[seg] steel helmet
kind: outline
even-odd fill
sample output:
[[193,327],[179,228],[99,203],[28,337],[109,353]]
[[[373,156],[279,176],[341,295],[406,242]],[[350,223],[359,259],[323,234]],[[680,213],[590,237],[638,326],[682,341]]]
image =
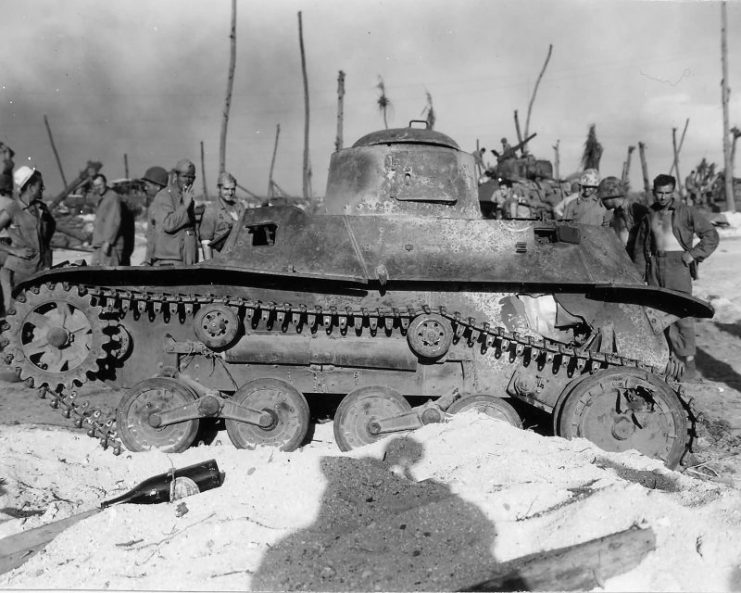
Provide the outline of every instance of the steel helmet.
[[34,167],[24,166],[26,165],[18,167],[13,174],[13,179],[15,184],[19,191],[23,191],[25,185],[29,182],[36,172],[37,171]]
[[598,187],[600,182],[599,172],[595,169],[585,169],[581,176],[579,182],[582,187]]
[[625,191],[621,180],[614,176],[608,176],[599,183],[598,191],[598,195],[601,200],[613,198],[620,198],[625,196]]
[[148,168],[141,180],[149,181],[164,188],[168,183],[168,174],[166,170],[162,167],[157,166]]

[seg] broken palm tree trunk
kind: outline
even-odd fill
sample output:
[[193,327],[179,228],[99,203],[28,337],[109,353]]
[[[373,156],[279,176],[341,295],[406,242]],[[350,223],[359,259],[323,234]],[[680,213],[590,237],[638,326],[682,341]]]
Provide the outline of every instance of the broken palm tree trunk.
[[206,178],[205,161],[205,157],[204,142],[200,140],[200,151],[201,169],[201,173],[203,189],[203,196],[205,200],[209,200],[208,189]]
[[343,132],[344,110],[345,80],[345,73],[340,69],[338,76],[338,96],[337,119],[337,131],[335,143],[335,150],[338,151],[343,148]]
[[624,163],[623,168],[621,179],[623,184],[627,187],[629,180],[631,161],[632,154],[635,149],[635,146],[631,145],[628,148],[626,160]]
[[518,145],[523,145],[523,137],[521,131],[517,109],[514,112],[514,119],[517,137],[518,139]]
[[681,151],[685,137],[689,122],[689,118],[687,118],[685,124],[679,143],[677,145],[676,136],[677,127],[672,128],[673,158],[672,166],[670,170],[670,174],[675,173],[677,180],[677,187],[681,195],[684,195],[683,186],[683,181],[680,174],[679,167],[679,155]]
[[643,142],[639,142],[638,145],[639,149],[639,153],[642,169],[642,173],[644,186],[645,198],[647,203],[650,199],[651,191],[649,183],[649,176],[645,153],[645,145]]
[[532,108],[535,100],[539,85],[544,74],[552,54],[553,45],[549,43],[549,46],[546,58],[539,74],[534,87],[528,107],[525,125],[524,134],[527,137],[529,133],[529,128]]
[[62,180],[65,187],[67,186],[67,182],[64,173],[59,155],[55,145],[51,129],[46,115],[44,115],[44,120],[45,126],[47,130],[51,145],[53,153],[55,157],[57,165],[59,169]]
[[273,152],[271,162],[269,173],[269,177],[268,194],[267,193],[268,200],[274,196],[273,189],[275,184],[273,180],[273,175],[277,152],[280,130],[280,124],[276,124],[276,132]]
[[220,141],[219,173],[222,173],[225,169],[227,131],[234,79],[234,75],[236,58],[236,0],[232,0],[231,13],[230,42],[230,59],[228,71],[227,89],[226,93],[224,110],[223,114]]
[[305,115],[304,138],[303,173],[303,197],[309,200],[312,196],[311,182],[312,174],[309,155],[309,149],[310,111],[308,81],[303,37],[302,16],[301,10],[298,13],[299,37],[300,50],[304,95]]
[[721,41],[722,75],[721,87],[722,93],[723,127],[723,141],[724,167],[725,175],[724,180],[725,186],[726,208],[728,211],[735,212],[735,199],[733,183],[733,162],[731,159],[731,151],[729,133],[729,107],[730,89],[728,85],[727,30],[727,1],[721,2]]

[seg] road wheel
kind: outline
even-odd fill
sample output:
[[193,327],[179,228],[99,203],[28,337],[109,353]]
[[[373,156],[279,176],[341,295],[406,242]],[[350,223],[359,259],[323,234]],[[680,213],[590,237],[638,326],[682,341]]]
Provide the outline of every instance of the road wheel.
[[439,314],[423,314],[414,318],[407,329],[407,338],[410,348],[417,356],[423,360],[432,362],[441,359],[447,352],[452,342],[453,332],[450,322]]
[[116,418],[117,431],[123,443],[128,450],[136,452],[157,449],[166,452],[182,452],[194,442],[199,426],[199,419],[189,420],[156,428],[151,425],[149,419],[151,414],[160,412],[187,404],[197,399],[197,394],[189,387],[172,378],[164,377],[155,377],[139,382],[123,397],[117,409]]
[[356,389],[344,397],[337,408],[334,418],[334,434],[337,445],[344,452],[379,440],[389,435],[375,433],[370,425],[375,421],[400,415],[411,411],[411,406],[403,396],[394,389],[384,386],[370,386]]
[[505,399],[485,394],[478,394],[461,398],[455,401],[446,411],[451,414],[455,414],[472,409],[508,423],[518,428],[522,428],[522,422],[516,410]]
[[309,406],[303,394],[287,382],[271,378],[264,378],[249,382],[240,388],[234,395],[234,403],[255,410],[266,411],[273,416],[273,423],[265,428],[255,425],[231,419],[225,421],[227,432],[233,444],[239,448],[253,449],[259,445],[278,447],[284,451],[292,451],[299,447],[305,438],[309,427]]
[[639,369],[614,368],[601,371],[582,380],[572,388],[561,409],[557,425],[559,435],[570,439],[579,437],[588,439],[604,450],[617,452],[635,449],[650,457],[661,459],[668,467],[673,468],[678,464],[686,450],[689,436],[687,415],[676,393],[659,377]]

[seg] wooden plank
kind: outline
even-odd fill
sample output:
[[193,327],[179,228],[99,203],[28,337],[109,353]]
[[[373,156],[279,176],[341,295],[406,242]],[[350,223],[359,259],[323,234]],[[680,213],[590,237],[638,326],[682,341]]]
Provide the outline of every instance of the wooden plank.
[[93,509],[88,511],[71,516],[65,519],[59,520],[16,534],[7,537],[0,540],[0,575],[8,572],[21,565],[42,549],[60,533],[80,521],[98,513],[102,509]]
[[460,589],[464,591],[534,591],[538,590],[561,591],[588,590],[602,585],[606,579],[627,572],[639,565],[645,556],[656,547],[655,535],[652,529],[634,527],[626,530],[571,546],[532,554],[500,564],[494,569],[490,578],[473,586]]

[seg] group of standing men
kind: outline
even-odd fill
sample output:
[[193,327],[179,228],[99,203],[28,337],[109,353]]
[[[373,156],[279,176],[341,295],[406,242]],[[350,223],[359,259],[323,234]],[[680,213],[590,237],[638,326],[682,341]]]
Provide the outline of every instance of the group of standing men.
[[199,224],[196,214],[193,189],[196,173],[195,165],[186,158],[177,163],[170,177],[162,167],[151,167],[144,176],[145,190],[152,201],[148,210],[147,251],[144,264],[156,266],[189,265],[198,262],[199,241],[205,259],[211,259],[213,252],[221,250],[224,240],[245,208],[236,198],[237,181],[231,173],[224,171],[218,176],[218,199],[208,203]]
[[[148,212],[147,251],[144,264],[153,266],[188,265],[198,262],[199,240],[204,259],[210,259],[215,251],[220,251],[233,225],[239,218],[244,208],[236,198],[236,179],[229,172],[221,172],[218,180],[219,194],[216,201],[208,203],[199,222],[194,203],[193,183],[196,177],[195,166],[190,160],[180,160],[170,173],[160,166],[149,167],[142,179],[149,206]],[[13,287],[32,275],[52,265],[51,240],[57,224],[43,200],[44,183],[41,171],[25,165],[13,170],[13,151],[6,145],[0,142],[0,159],[2,163],[0,182],[0,281],[3,311],[11,309]],[[109,266],[131,265],[130,258],[133,247],[133,232],[129,233],[128,222],[133,226],[133,219],[118,193],[109,187],[105,176],[99,173],[92,178],[92,191],[98,198],[91,242],[93,249],[92,264]]]
[[[580,192],[573,196],[563,207],[562,219],[585,224],[610,226],[620,238],[631,258],[646,282],[650,285],[692,294],[692,281],[698,277],[697,266],[715,250],[719,242],[718,232],[703,214],[695,208],[682,202],[676,195],[676,180],[672,175],[660,174],[653,181],[653,203],[647,207],[635,202],[628,202],[624,186],[615,176],[600,180],[597,170],[588,169],[580,177]],[[684,317],[667,328],[666,334],[673,356],[685,365],[685,378],[692,379],[696,376],[695,356],[696,352],[694,318]]]

